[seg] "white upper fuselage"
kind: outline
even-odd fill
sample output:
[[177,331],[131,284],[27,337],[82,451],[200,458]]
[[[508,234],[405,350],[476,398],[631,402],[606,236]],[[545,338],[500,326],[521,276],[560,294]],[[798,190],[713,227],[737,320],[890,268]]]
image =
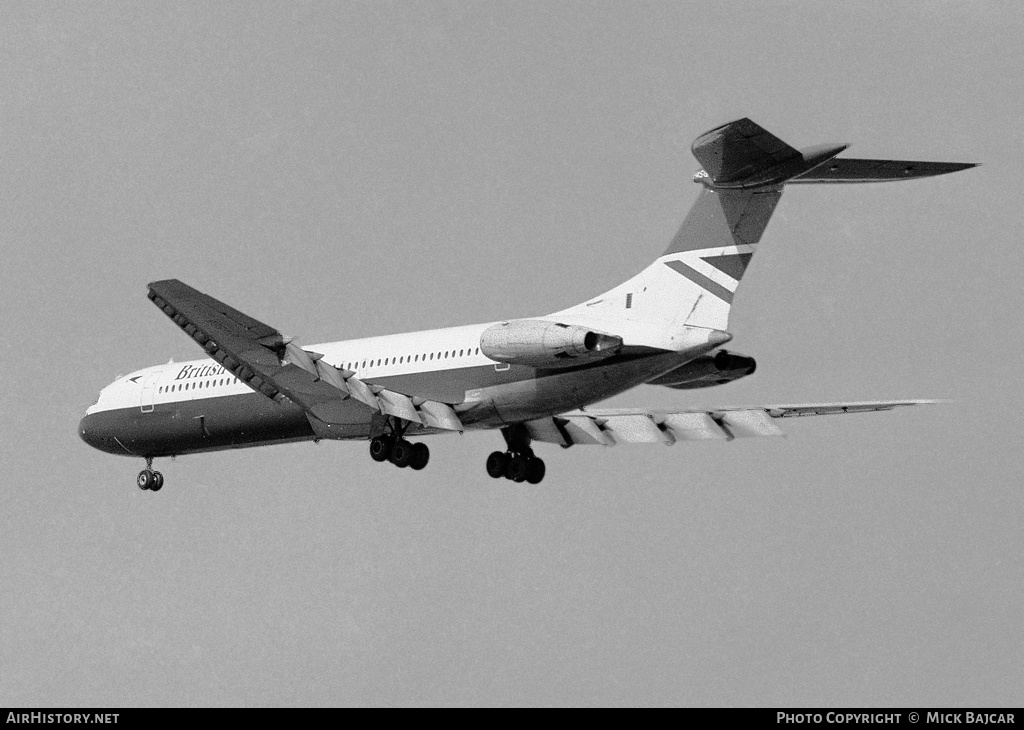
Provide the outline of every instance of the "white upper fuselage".
[[[442,378],[445,371],[465,368],[495,366],[496,362],[479,353],[479,334],[493,323],[480,324],[309,345],[307,349],[323,354],[326,362],[337,367],[353,371],[362,379],[373,381],[387,377],[416,374],[436,374]],[[120,377],[101,391],[98,401],[87,410],[87,414],[115,409],[139,407],[143,386],[152,384],[156,404],[235,395],[254,394],[252,390],[211,358],[147,367]]]
[[[500,373],[510,371],[509,365],[495,361],[480,352],[480,335],[496,321],[469,325],[308,345],[305,349],[322,354],[325,362],[341,369],[354,371],[359,379],[374,383],[417,376],[420,383],[425,376],[448,394],[447,402],[459,403],[481,399],[480,390],[494,384],[491,372],[485,377],[466,377],[467,373],[491,370]],[[233,395],[252,394],[252,390],[211,358],[155,366],[132,372],[103,389],[97,402],[87,410],[87,414],[114,409],[139,407],[144,396],[154,405]],[[536,319],[595,326],[623,337],[625,346],[677,354],[667,360],[666,371],[683,362],[678,356],[706,341],[708,330],[640,321],[610,314],[606,305],[591,313],[580,307]],[[630,375],[630,384],[621,388],[610,382],[591,398],[573,403],[570,407],[579,407],[608,397],[636,384]],[[613,359],[590,369],[615,369],[621,361]],[[459,373],[457,380],[446,380],[446,373]],[[589,372],[587,378],[599,378],[598,372]],[[514,379],[521,379],[523,375],[520,368]]]

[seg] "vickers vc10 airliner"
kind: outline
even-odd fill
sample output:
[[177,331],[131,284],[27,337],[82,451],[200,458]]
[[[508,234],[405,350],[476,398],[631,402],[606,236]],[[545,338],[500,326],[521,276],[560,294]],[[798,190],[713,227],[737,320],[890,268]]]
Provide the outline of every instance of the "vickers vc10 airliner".
[[695,410],[602,409],[591,405],[644,383],[682,390],[725,384],[755,372],[755,359],[722,348],[730,339],[727,322],[734,296],[786,184],[883,182],[933,176],[970,168],[973,164],[837,158],[848,145],[834,144],[795,149],[746,118],[716,128],[696,138],[691,150],[703,168],[693,177],[701,186],[698,198],[664,253],[636,276],[597,297],[549,315],[418,332],[302,346],[276,329],[174,279],[148,284],[148,298],[206,352],[206,359],[155,366],[134,372],[104,388],[79,425],[81,438],[105,452],[146,459],[136,484],[143,490],[161,490],[164,476],[152,468],[153,458],[244,447],[323,439],[368,440],[372,459],[422,470],[430,459],[427,444],[409,438],[482,429],[499,429],[507,449],[489,454],[485,469],[491,477],[536,484],[545,476],[545,464],[531,449],[535,441],[563,446],[657,443],[781,434],[775,420],[784,417],[875,411],[928,402],[919,400],[832,403]]

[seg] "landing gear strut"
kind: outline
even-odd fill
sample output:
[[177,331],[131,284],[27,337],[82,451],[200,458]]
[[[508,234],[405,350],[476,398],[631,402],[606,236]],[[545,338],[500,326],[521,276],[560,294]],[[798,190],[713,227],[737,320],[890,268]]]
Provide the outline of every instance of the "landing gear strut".
[[526,482],[533,484],[539,484],[545,476],[546,468],[543,460],[535,456],[531,448],[529,434],[523,426],[515,425],[501,430],[508,446],[508,452],[495,451],[489,455],[486,462],[486,468],[488,475],[495,479],[503,477],[517,483]]
[[428,446],[423,443],[413,443],[404,439],[404,433],[409,424],[398,419],[389,418],[388,425],[390,432],[376,436],[370,442],[370,452],[371,458],[378,462],[389,461],[400,468],[410,467],[414,470],[421,470],[427,465],[430,455]]
[[164,478],[161,472],[152,470],[152,465],[153,457],[146,457],[146,469],[140,472],[137,479],[137,484],[140,489],[147,490],[155,492],[160,490],[164,483]]

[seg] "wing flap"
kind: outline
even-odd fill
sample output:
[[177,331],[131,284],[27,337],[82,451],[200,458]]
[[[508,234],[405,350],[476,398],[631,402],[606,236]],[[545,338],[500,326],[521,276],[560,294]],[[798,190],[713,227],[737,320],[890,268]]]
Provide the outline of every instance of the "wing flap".
[[905,400],[901,401],[861,401],[855,402],[753,407],[730,407],[711,410],[683,410],[679,411],[628,409],[617,409],[576,411],[553,417],[526,422],[525,426],[533,440],[558,444],[562,446],[660,443],[670,445],[677,441],[731,440],[741,438],[785,436],[775,419],[802,416],[888,411],[899,407],[939,403],[935,400]]
[[740,438],[764,436],[784,436],[782,429],[772,422],[772,417],[767,411],[760,409],[729,411],[722,413],[718,421],[735,438]]
[[273,328],[177,280],[166,280],[149,284],[149,298],[212,357],[255,391],[280,402],[290,400],[305,410],[318,436],[336,437],[330,426],[350,423],[352,419],[350,401],[359,402],[375,411],[436,429],[463,431],[463,426],[450,405],[421,399],[417,405],[410,396],[360,381],[351,371],[341,370],[323,362],[322,355],[302,349]]
[[731,440],[731,434],[723,429],[710,413],[702,412],[688,412],[684,413],[670,413],[663,416],[664,422],[678,441],[708,440]]
[[454,431],[462,431],[463,427],[455,411],[450,405],[435,401],[425,401],[419,405],[419,412],[425,424],[430,427]]
[[615,443],[606,435],[594,419],[588,415],[577,415],[558,419],[559,422],[565,421],[562,426],[569,441],[574,444],[600,445],[607,446]]
[[634,444],[655,443],[670,444],[674,442],[673,436],[660,428],[648,414],[615,416],[604,419],[597,419],[604,431],[612,436],[616,443]]
[[567,437],[562,428],[553,418],[546,418],[528,422],[525,425],[531,438],[535,441],[554,443],[564,447],[570,446],[573,442]]

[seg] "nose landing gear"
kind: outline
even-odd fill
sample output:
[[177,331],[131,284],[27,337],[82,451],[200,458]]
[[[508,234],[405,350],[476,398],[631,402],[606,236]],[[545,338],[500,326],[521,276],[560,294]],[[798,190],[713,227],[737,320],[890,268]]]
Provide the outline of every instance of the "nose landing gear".
[[164,483],[164,478],[161,472],[152,470],[152,465],[153,457],[146,457],[146,469],[140,472],[137,479],[137,486],[142,490],[147,490],[155,492],[160,490]]

